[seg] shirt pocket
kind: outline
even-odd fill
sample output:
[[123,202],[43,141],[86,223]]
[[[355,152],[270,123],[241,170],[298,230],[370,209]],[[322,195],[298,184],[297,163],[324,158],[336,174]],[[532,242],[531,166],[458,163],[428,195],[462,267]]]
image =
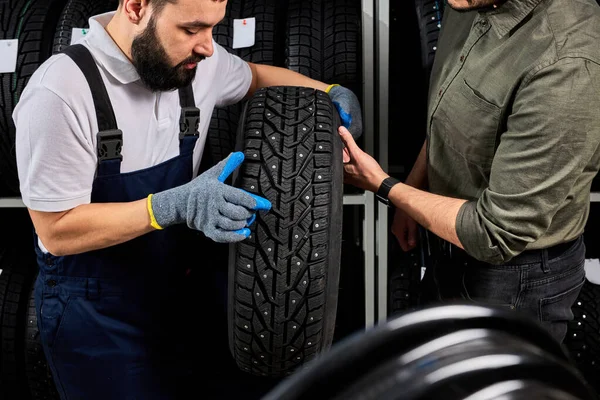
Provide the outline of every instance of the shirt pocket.
[[445,142],[469,162],[486,169],[491,167],[496,145],[496,140],[501,114],[501,108],[493,104],[482,97],[463,79],[456,84],[450,86],[438,109],[439,119],[442,137]]

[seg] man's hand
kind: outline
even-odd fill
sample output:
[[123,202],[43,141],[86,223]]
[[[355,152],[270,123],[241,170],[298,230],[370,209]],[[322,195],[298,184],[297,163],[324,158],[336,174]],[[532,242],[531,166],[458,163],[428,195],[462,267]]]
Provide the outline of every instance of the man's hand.
[[153,227],[161,229],[174,224],[186,222],[190,228],[202,231],[208,237],[217,242],[235,242],[243,240],[249,236],[250,232],[248,228],[255,220],[255,212],[259,210],[270,210],[271,204],[268,200],[242,190],[223,183],[235,169],[241,165],[244,159],[244,153],[237,152],[231,154],[225,159],[187,184],[148,196],[148,207]]
[[407,252],[415,248],[418,242],[418,226],[417,222],[401,209],[397,208],[395,213],[391,231],[397,239],[403,251]]
[[365,190],[376,192],[383,181],[389,175],[384,172],[374,158],[360,149],[357,145],[349,131],[344,127],[339,127],[339,133],[345,146],[343,157],[344,167],[344,182]]
[[360,103],[356,95],[350,90],[342,86],[333,84],[329,86],[326,91],[329,95],[340,116],[343,126],[348,129],[355,141],[363,134],[362,113]]

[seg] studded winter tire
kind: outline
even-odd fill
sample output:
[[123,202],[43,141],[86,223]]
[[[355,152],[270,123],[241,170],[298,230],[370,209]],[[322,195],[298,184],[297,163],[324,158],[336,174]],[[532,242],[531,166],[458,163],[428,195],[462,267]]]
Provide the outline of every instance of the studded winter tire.
[[342,144],[338,134],[339,118],[327,94],[313,89],[293,87],[273,87],[257,91],[244,108],[238,135],[238,149],[244,152],[246,160],[233,178],[234,185],[269,199],[273,208],[267,213],[260,213],[251,228],[251,237],[230,247],[229,268],[229,322],[230,350],[240,369],[255,375],[278,377],[287,375],[331,346],[335,325],[341,251],[343,188]]
[[0,39],[18,39],[18,48],[16,68],[15,73],[6,73],[0,74],[0,176],[9,194],[19,194],[19,188],[16,165],[15,144],[15,128],[12,116],[13,111],[20,98],[22,92],[32,74],[52,53],[52,41],[57,22],[66,0],[6,0],[0,2]]

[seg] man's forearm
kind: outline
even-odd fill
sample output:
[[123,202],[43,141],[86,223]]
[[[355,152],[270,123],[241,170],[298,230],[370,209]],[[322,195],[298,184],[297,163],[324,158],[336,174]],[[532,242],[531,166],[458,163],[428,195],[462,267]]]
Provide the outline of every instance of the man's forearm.
[[412,169],[405,182],[406,184],[419,189],[426,189],[427,185],[427,141],[425,141],[415,162]]
[[147,199],[126,203],[97,203],[82,205],[64,213],[50,213],[34,211],[30,211],[37,232],[42,242],[49,252],[58,256],[76,254],[104,248],[126,242],[154,230],[150,224],[150,218],[147,206]]
[[249,97],[259,88],[274,86],[292,86],[309,87],[320,90],[325,91],[329,85],[329,84],[315,80],[289,69],[260,64],[248,63],[252,69],[253,80],[247,95]]
[[458,246],[458,247],[463,248],[457,235],[456,228],[456,220],[459,210],[466,200],[451,198],[432,194],[401,183],[393,187],[388,196],[391,202],[397,207],[402,209],[419,224],[436,235]]

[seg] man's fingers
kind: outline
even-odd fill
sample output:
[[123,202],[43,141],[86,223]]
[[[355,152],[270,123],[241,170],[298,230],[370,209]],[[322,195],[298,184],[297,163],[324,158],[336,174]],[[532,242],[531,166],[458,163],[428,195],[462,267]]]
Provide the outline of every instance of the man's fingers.
[[237,220],[246,220],[252,217],[254,213],[244,206],[238,205],[231,203],[225,202],[219,206],[219,210],[222,215],[230,219]]
[[353,155],[356,150],[358,150],[358,147],[355,142],[352,136],[348,130],[345,127],[341,126],[338,130],[339,133],[342,141],[344,143],[345,147],[344,151],[347,151],[351,159]]
[[246,227],[246,220],[234,220],[221,215],[217,218],[216,225],[219,229],[226,231],[240,231]]
[[411,246],[411,249],[415,247],[417,243],[418,237],[418,228],[416,223],[409,223],[408,226],[408,245]]
[[343,163],[349,163],[351,160],[349,152],[347,148],[344,148],[343,151]]
[[230,231],[219,229],[217,229],[208,236],[216,242],[221,243],[233,243],[241,241],[246,239],[250,235],[251,231],[247,227],[237,231]]
[[219,182],[224,182],[231,174],[236,169],[241,165],[245,157],[243,152],[235,152],[230,154],[227,158],[224,166],[218,178]]

